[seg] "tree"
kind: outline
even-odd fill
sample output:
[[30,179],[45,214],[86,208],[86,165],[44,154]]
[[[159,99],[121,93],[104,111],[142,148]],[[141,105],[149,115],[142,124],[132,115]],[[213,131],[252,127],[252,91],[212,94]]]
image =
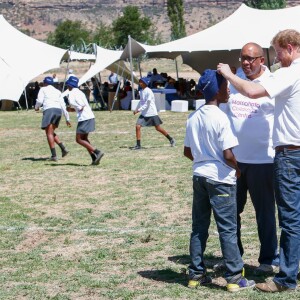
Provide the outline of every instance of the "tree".
[[175,40],[186,36],[184,20],[183,16],[184,14],[184,9],[183,0],[168,0],[167,3],[167,10],[169,19],[172,25],[171,26],[171,40]]
[[99,46],[103,47],[104,48],[113,49],[115,48],[114,35],[112,27],[108,26],[107,27],[104,23],[100,22],[92,36],[92,41]]
[[253,8],[262,9],[276,9],[285,8],[286,6],[286,0],[245,0],[244,3],[248,6]]
[[68,49],[72,47],[73,51],[74,50],[81,48],[83,44],[90,42],[90,36],[89,32],[83,25],[80,21],[76,21],[66,20],[59,24],[54,32],[49,34],[47,40],[48,43],[57,47]]
[[134,6],[126,6],[122,14],[124,15],[113,21],[112,28],[114,33],[115,43],[116,45],[124,47],[128,41],[128,35],[140,42],[144,43],[151,44],[155,42],[155,35],[153,35],[153,25],[149,17],[141,17],[138,7]]

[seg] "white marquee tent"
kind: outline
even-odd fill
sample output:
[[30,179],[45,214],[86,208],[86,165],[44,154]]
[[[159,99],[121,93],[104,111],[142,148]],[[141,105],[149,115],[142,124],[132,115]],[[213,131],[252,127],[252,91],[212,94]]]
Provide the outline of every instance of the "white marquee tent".
[[62,60],[84,60],[95,61],[95,55],[78,53],[73,51],[70,51],[52,46],[34,39],[22,33],[9,24],[1,14],[0,17],[0,38],[2,42],[0,49],[0,100],[5,99],[16,101],[18,101],[27,84],[34,78],[47,71],[55,68],[59,68]]
[[48,70],[59,67],[61,60],[68,50],[57,48],[36,40],[22,33],[9,24],[1,14],[0,16],[0,38],[2,42],[0,49],[0,80],[1,84],[0,93],[0,99],[7,99],[15,101],[18,101],[24,89],[30,80],[43,73]]
[[83,84],[84,83],[92,77],[96,75],[105,69],[107,69],[119,75],[123,74],[123,77],[130,78],[131,74],[130,70],[127,68],[123,60],[121,60],[121,56],[123,51],[115,50],[111,50],[96,46],[96,60],[95,62],[84,75],[80,78],[79,83],[79,84]]
[[[143,53],[147,53],[150,58],[174,58],[181,54],[183,58],[183,63],[187,64],[200,73],[207,68],[215,68],[219,62],[225,62],[237,66],[239,65],[238,58],[240,49],[248,42],[256,42],[266,49],[270,49],[270,42],[272,38],[278,31],[290,28],[300,31],[300,6],[293,7],[275,10],[264,10],[254,9],[242,4],[234,13],[227,18],[213,26],[190,36],[167,43],[156,46],[150,46],[144,45],[133,40],[131,47],[134,58]],[[274,57],[274,51],[271,49],[265,52],[269,57],[271,64]],[[129,56],[128,47],[126,47],[122,56],[124,58]]]
[[[215,25],[195,34],[175,41],[155,46],[148,46],[131,39],[131,47],[126,46],[125,51],[115,51],[97,47],[96,61],[80,80],[81,84],[104,69],[117,70],[127,75],[129,71],[123,61],[131,57],[137,57],[145,52],[151,58],[167,58],[174,59],[181,54],[184,62],[200,73],[206,68],[215,68],[219,62],[225,62],[238,67],[239,51],[244,44],[251,41],[260,44],[266,51],[267,58],[271,63],[275,52],[270,47],[270,41],[277,32],[284,29],[291,28],[300,31],[300,6],[276,10],[261,10],[250,8],[242,4],[232,15]],[[31,38],[14,28],[0,14],[0,37],[3,44],[0,50],[0,99],[18,100],[28,82],[37,76],[53,68],[59,68],[62,59],[78,59],[85,59],[94,60],[95,56],[73,53],[73,58],[67,50],[54,47]]]

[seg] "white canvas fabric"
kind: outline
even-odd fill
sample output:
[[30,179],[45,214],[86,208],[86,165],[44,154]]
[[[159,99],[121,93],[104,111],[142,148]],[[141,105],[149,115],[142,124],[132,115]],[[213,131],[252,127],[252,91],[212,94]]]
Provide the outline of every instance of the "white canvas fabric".
[[35,77],[51,69],[59,67],[62,57],[66,54],[66,50],[51,46],[45,43],[36,40],[22,33],[9,24],[1,14],[0,16],[0,38],[3,43],[0,48],[0,80],[1,84],[0,93],[0,99],[6,99],[16,101],[18,101],[26,85]]

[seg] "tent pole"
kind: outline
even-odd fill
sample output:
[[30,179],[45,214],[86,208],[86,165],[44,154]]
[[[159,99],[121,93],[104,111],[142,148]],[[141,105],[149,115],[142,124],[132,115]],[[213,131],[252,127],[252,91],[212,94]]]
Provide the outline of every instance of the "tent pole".
[[[117,102],[119,93],[121,82],[122,81],[118,81],[118,84],[115,94],[110,110],[111,113],[114,107],[115,102],[116,100]],[[121,76],[123,77],[124,69],[123,67]],[[118,69],[119,71],[119,66],[120,66],[118,63]]]
[[131,77],[132,87],[132,100],[135,100],[134,83],[133,69],[132,56],[131,40],[131,37],[132,36],[128,35],[129,48],[130,64]]
[[26,88],[25,86],[24,92],[26,107],[27,112],[28,110],[28,102],[26,90]]
[[177,59],[176,58],[174,59],[176,70],[177,82],[179,78],[178,74],[178,70]]
[[140,64],[140,60],[138,57],[138,66],[139,70],[140,78],[142,78],[141,68]]
[[68,51],[69,55],[67,65],[65,76],[63,85],[62,89],[62,93],[64,91],[65,87],[65,86],[67,75],[69,68],[70,57],[70,53],[71,51],[70,50]]
[[22,108],[18,100],[17,102],[18,106],[17,109],[19,113],[19,109],[22,110]]

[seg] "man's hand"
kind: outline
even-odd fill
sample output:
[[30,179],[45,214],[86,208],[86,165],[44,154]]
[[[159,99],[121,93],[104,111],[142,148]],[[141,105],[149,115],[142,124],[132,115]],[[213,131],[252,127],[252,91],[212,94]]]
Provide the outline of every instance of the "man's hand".
[[233,75],[233,74],[231,70],[229,65],[227,64],[219,63],[217,67],[217,71],[222,75],[227,79],[231,76]]
[[132,113],[135,115],[139,112],[136,110]]
[[70,127],[71,127],[71,123],[68,121],[66,121],[67,126]]

